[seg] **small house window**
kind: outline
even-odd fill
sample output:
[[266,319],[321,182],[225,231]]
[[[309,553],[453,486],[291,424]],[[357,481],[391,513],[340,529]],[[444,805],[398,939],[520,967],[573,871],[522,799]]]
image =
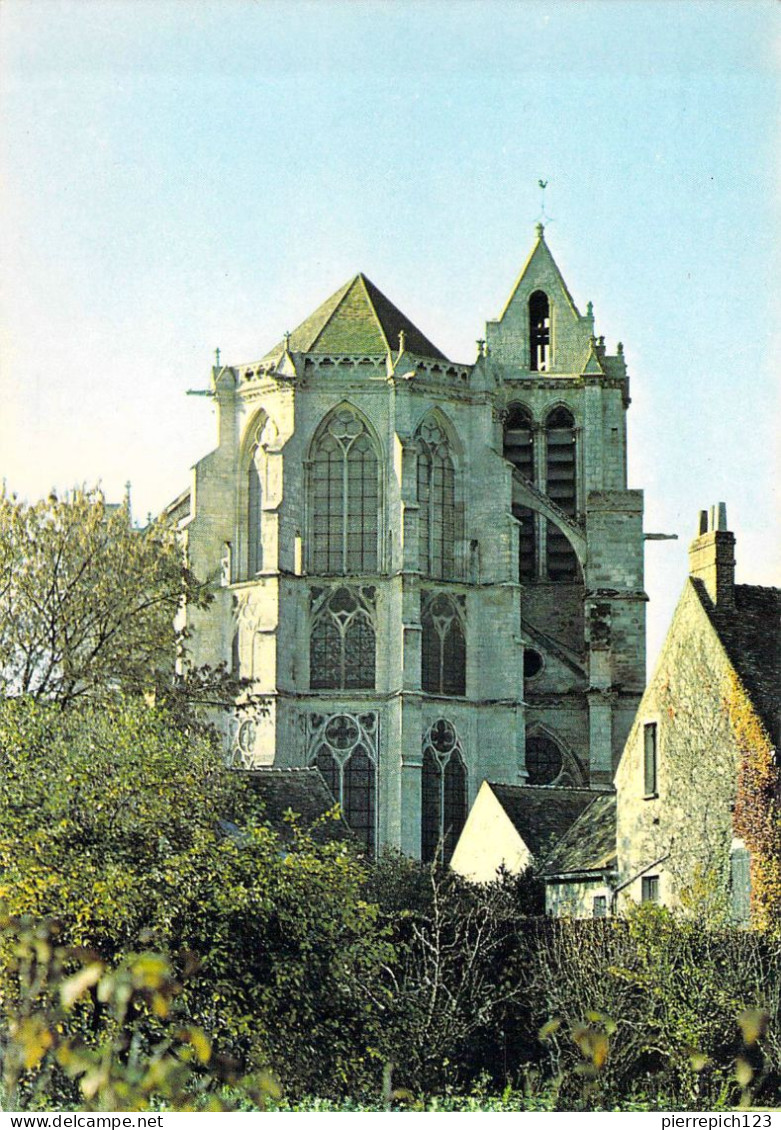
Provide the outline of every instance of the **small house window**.
[[593,897],[593,918],[605,918],[607,915],[607,901],[606,896],[602,895]]
[[659,903],[659,876],[644,876],[641,882],[641,901],[644,903]]
[[748,926],[750,919],[751,888],[750,871],[750,854],[743,844],[733,847],[730,856],[730,899],[732,920],[735,925]]
[[550,314],[548,296],[542,291],[538,290],[531,295],[529,301],[530,364],[530,370],[535,371],[548,371],[550,364]]
[[657,723],[646,723],[644,727],[644,793],[646,797],[653,797],[657,795],[658,780],[657,747]]

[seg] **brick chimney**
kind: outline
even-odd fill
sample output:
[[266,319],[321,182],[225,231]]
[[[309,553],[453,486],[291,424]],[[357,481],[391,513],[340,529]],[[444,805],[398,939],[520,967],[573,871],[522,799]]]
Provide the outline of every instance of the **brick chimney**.
[[714,605],[720,608],[734,608],[735,562],[735,536],[727,528],[726,504],[721,502],[716,506],[712,506],[709,511],[700,511],[699,533],[689,548],[689,563],[690,575],[703,583]]

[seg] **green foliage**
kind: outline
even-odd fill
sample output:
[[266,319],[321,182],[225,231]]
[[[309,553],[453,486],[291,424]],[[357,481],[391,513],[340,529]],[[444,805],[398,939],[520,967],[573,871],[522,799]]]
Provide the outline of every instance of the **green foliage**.
[[[264,823],[247,774],[223,769],[209,735],[179,731],[167,712],[138,701],[75,705],[65,712],[53,704],[17,698],[0,704],[0,900],[9,915],[56,920],[61,945],[89,948],[107,968],[120,965],[133,954],[152,948],[168,961],[181,986],[179,999],[191,1022],[206,1030],[225,1052],[256,1068],[280,1064],[287,1086],[294,1091],[323,1086],[339,1091],[365,1067],[373,1079],[381,1070],[372,1051],[381,1016],[377,987],[392,952],[374,906],[361,897],[366,867],[343,842],[318,845],[295,825],[285,840]],[[5,995],[14,957],[0,945],[0,995]]]
[[231,676],[225,665],[195,668],[187,660],[187,633],[181,614],[183,607],[204,608],[211,602],[211,594],[186,566],[175,528],[162,517],[142,531],[132,527],[127,508],[107,506],[100,490],[79,489],[62,499],[53,494],[31,506],[0,492],[0,696],[23,696],[55,702],[65,709],[82,700],[100,703],[140,695],[165,703],[179,724],[192,725],[200,708],[227,708],[239,697],[255,711],[262,707],[256,699],[249,700],[246,683]]
[[188,1020],[176,1002],[180,988],[165,957],[151,953],[132,955],[111,969],[94,952],[58,944],[56,924],[5,918],[0,921],[0,938],[9,957],[1,1000],[10,1017],[0,1044],[0,1093],[7,1109],[44,1109],[61,1106],[79,1110],[132,1111],[159,1109],[160,1103],[178,1110],[233,1110],[224,1090],[218,1094],[214,1084],[238,1084],[245,1099],[262,1108],[268,1096],[280,1097],[277,1085],[268,1073],[238,1079],[234,1064],[216,1052],[208,1035]]
[[160,522],[142,533],[132,528],[126,508],[107,507],[99,491],[78,490],[63,500],[54,495],[31,506],[1,494],[0,505],[0,692],[44,697],[66,706],[79,697],[106,698],[120,685],[126,693],[150,691],[170,672],[177,652],[174,619],[183,599],[197,603],[204,599],[203,591],[184,567],[173,529]]

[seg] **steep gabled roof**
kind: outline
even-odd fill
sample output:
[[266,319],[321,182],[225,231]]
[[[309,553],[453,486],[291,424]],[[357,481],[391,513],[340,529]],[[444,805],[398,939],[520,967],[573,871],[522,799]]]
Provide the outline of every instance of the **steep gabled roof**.
[[527,259],[515,283],[499,317],[500,322],[523,283],[527,275],[541,273],[544,267],[552,270],[560,285],[574,313],[579,316],[579,312],[565,281],[545,240],[543,224],[539,224],[537,228],[537,238]]
[[778,744],[781,734],[779,715],[781,704],[781,589],[750,585],[734,585],[734,607],[713,604],[701,580],[692,577],[691,581],[699,599],[754,707],[774,743]]
[[[446,360],[445,356],[425,335],[361,272],[338,290],[290,334],[288,349],[292,352],[340,355],[384,355],[399,350],[399,335],[403,331],[405,335],[405,350],[422,357]],[[280,342],[264,359],[277,358],[284,352],[285,342]]]
[[545,861],[541,869],[546,876],[578,873],[586,871],[599,871],[614,864],[616,859],[616,793],[606,793],[596,796],[577,818]]
[[528,848],[535,857],[546,855],[597,794],[590,789],[553,786],[509,785],[489,782],[490,787],[506,814]]

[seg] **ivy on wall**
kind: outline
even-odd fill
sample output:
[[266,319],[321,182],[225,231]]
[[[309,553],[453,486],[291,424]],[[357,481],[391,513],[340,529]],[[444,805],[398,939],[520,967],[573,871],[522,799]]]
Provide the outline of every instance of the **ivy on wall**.
[[733,825],[735,834],[744,840],[751,856],[751,924],[760,929],[781,931],[781,770],[771,741],[738,677],[733,672],[729,674],[726,697],[726,709],[741,753]]

